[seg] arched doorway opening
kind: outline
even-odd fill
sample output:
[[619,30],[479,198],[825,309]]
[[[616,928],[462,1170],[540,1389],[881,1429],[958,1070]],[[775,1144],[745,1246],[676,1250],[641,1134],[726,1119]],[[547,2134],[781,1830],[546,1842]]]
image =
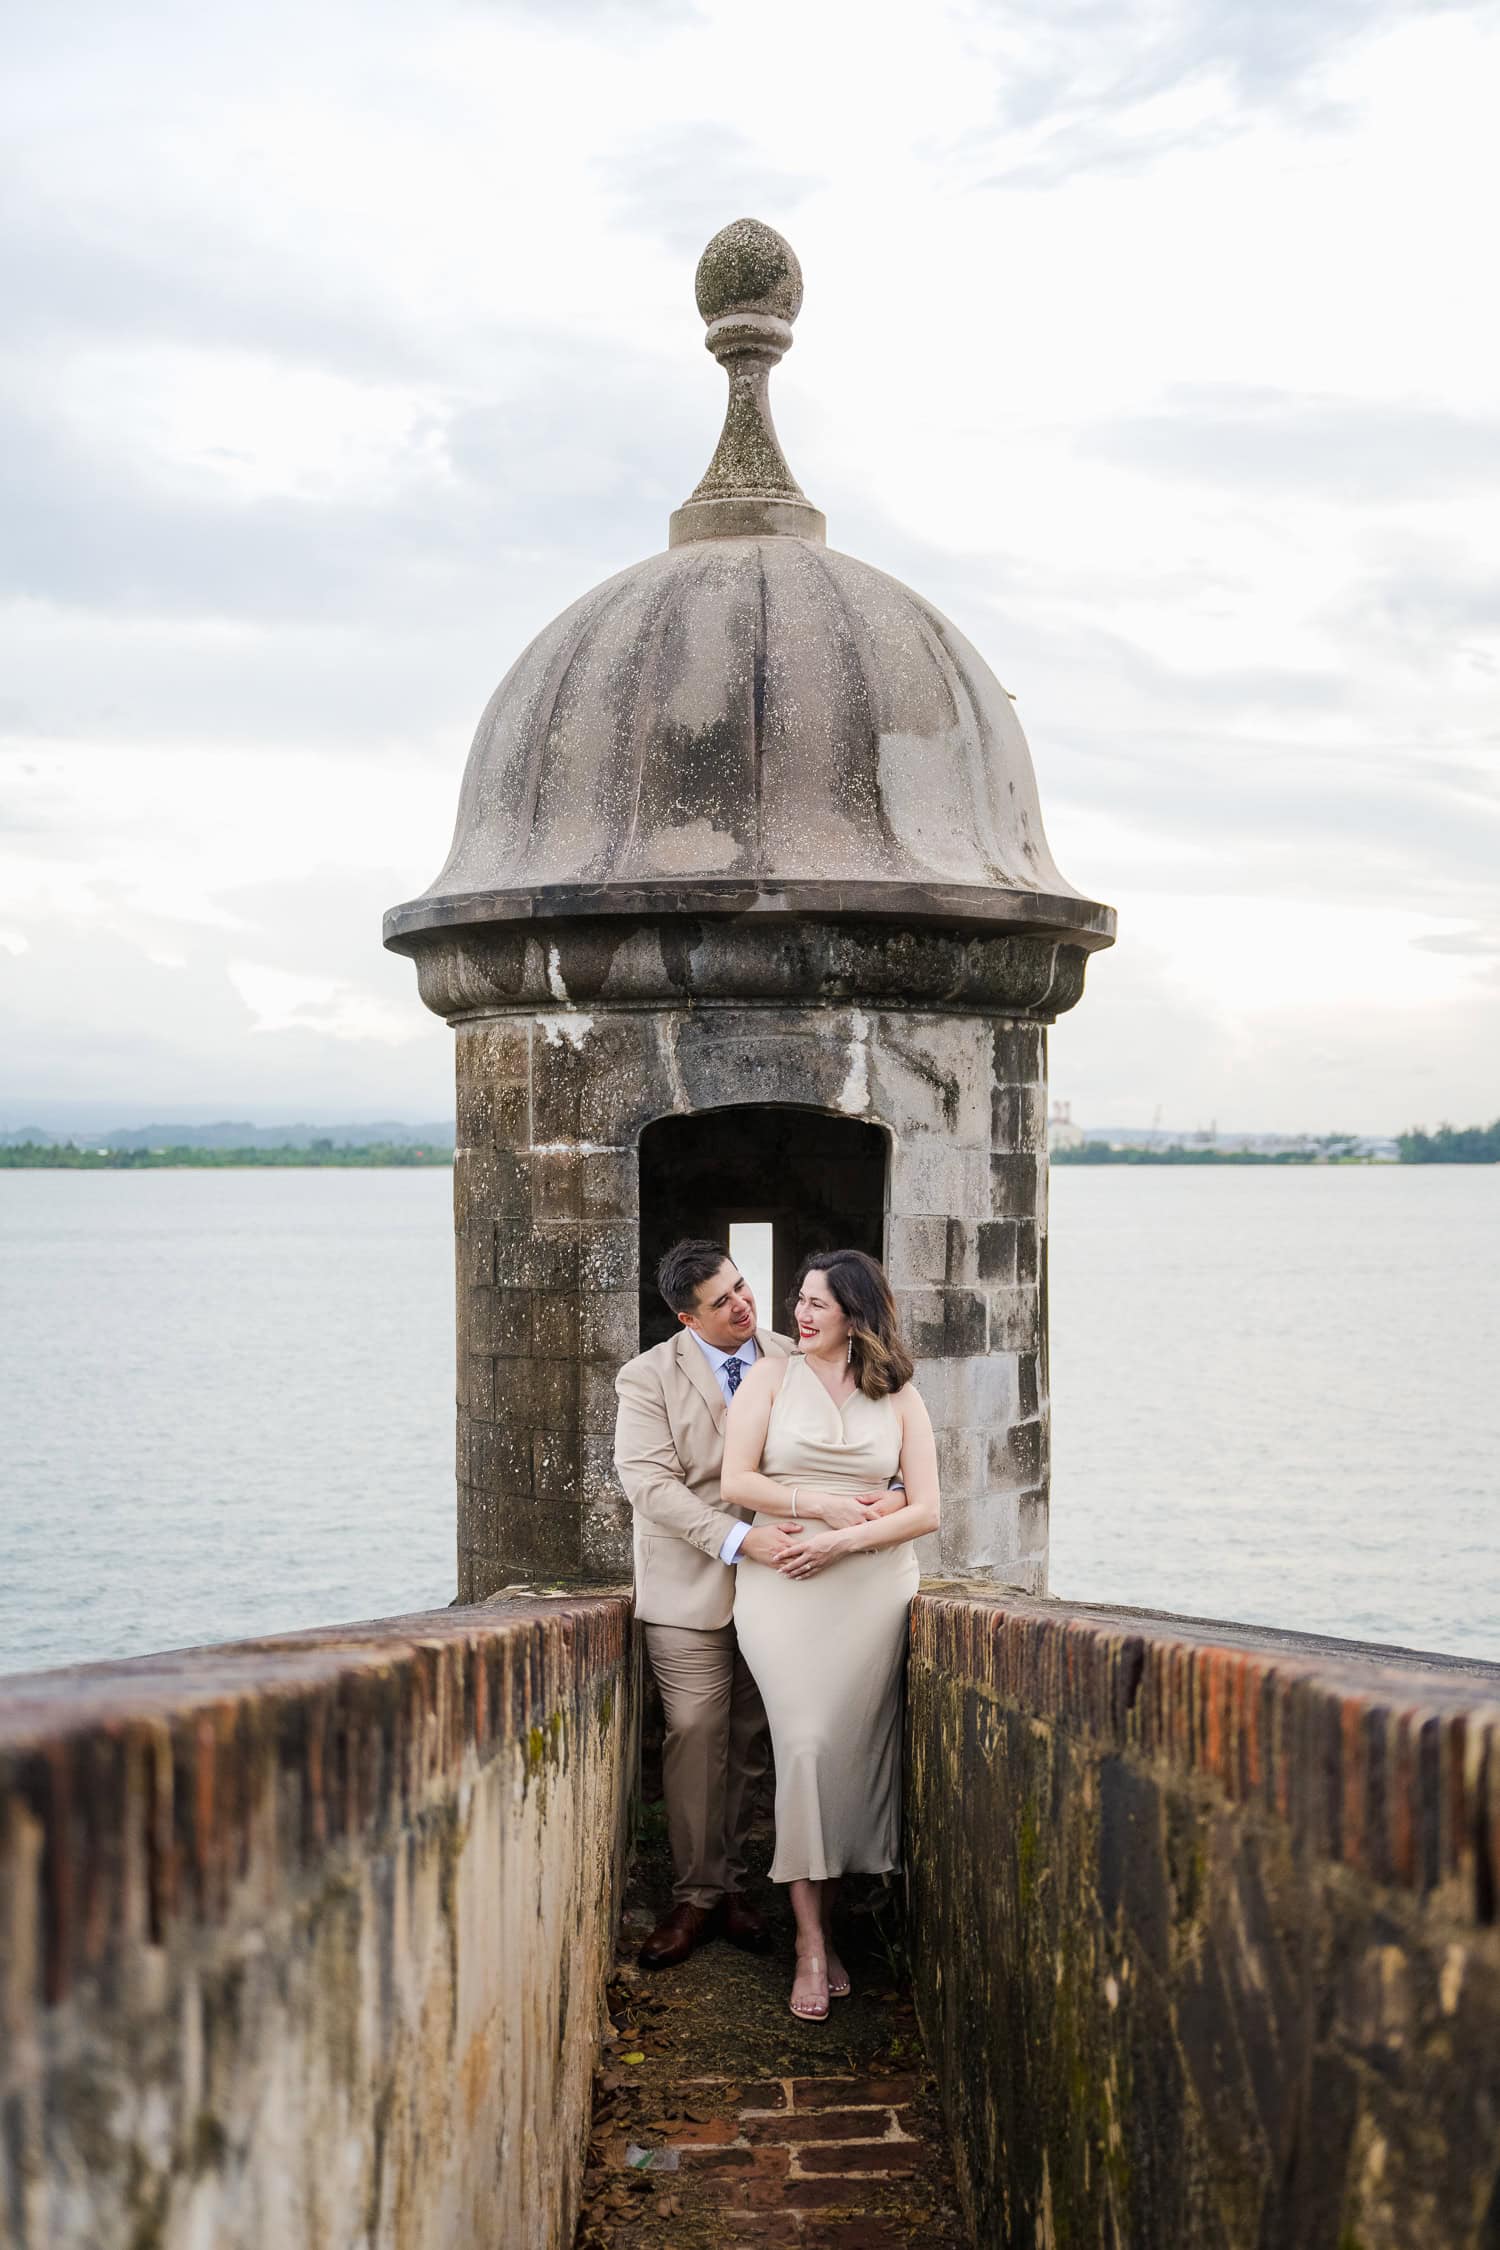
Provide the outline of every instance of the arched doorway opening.
[[641,1349],[670,1336],[677,1324],[655,1290],[655,1269],[666,1248],[687,1235],[721,1241],[754,1281],[761,1321],[786,1333],[789,1321],[785,1300],[802,1259],[821,1248],[853,1247],[883,1257],[889,1144],[881,1128],[825,1112],[788,1106],[744,1105],[657,1120],[642,1132],[639,1151],[640,1195]]

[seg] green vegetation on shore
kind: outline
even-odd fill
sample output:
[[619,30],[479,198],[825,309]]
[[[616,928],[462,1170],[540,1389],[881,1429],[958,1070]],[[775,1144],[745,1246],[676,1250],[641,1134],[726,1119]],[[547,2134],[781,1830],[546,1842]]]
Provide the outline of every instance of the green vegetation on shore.
[[[452,1148],[383,1142],[347,1145],[320,1138],[309,1144],[235,1148],[177,1145],[154,1148],[104,1148],[32,1141],[0,1146],[0,1169],[337,1168],[415,1168],[452,1166]],[[1265,1150],[1171,1145],[1119,1146],[1098,1139],[1052,1150],[1051,1163],[1063,1166],[1271,1166],[1367,1162],[1371,1159],[1354,1153],[1350,1136],[1330,1135],[1296,1149]],[[1399,1158],[1403,1164],[1500,1162],[1500,1121],[1485,1127],[1455,1128],[1444,1124],[1433,1134],[1414,1129],[1398,1137]]]
[[1415,1129],[1399,1136],[1398,1143],[1402,1163],[1500,1163],[1500,1118],[1487,1127],[1455,1128],[1444,1124],[1432,1135]]
[[1054,1149],[1049,1160],[1054,1165],[1234,1166],[1303,1165],[1319,1162],[1362,1162],[1366,1159],[1334,1156],[1322,1150],[1264,1151],[1173,1146],[1119,1146],[1100,1141],[1085,1141],[1081,1145]]
[[383,1143],[338,1146],[330,1141],[317,1141],[310,1145],[232,1149],[180,1146],[151,1149],[113,1149],[81,1148],[75,1145],[29,1142],[0,1147],[0,1168],[26,1169],[303,1168],[375,1168],[452,1167],[452,1149]]
[[[1355,1138],[1345,1135],[1324,1135],[1290,1149],[1249,1149],[1165,1144],[1119,1145],[1096,1139],[1051,1151],[1053,1165],[1200,1166],[1246,1166],[1368,1163],[1379,1160],[1361,1152]],[[1399,1136],[1397,1142],[1400,1163],[1500,1163],[1500,1120],[1487,1127],[1454,1128],[1444,1124],[1434,1135],[1415,1129]]]

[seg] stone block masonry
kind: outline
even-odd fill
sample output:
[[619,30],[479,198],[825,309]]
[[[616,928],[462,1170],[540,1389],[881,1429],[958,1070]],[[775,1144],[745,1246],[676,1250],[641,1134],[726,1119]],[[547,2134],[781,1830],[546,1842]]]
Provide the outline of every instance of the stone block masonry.
[[[579,596],[510,665],[480,719],[464,773],[451,849],[434,883],[386,914],[385,944],[415,959],[421,1000],[455,1027],[459,1055],[459,1584],[466,1599],[518,1581],[596,1582],[625,1570],[629,1531],[612,1477],[604,1420],[611,1372],[640,1346],[639,1264],[670,1226],[724,1240],[735,1225],[770,1225],[773,1273],[834,1245],[818,1206],[856,1224],[859,1249],[884,1237],[921,1367],[943,1415],[944,1568],[1042,1590],[1046,1572],[1045,1029],[1080,1000],[1089,956],[1114,942],[1115,914],[1068,884],[1047,846],[1033,765],[1012,696],[955,626],[909,587],[826,544],[824,519],[795,485],[770,425],[765,384],[791,337],[803,286],[794,252],[771,228],[740,219],[709,243],[694,283],[709,348],[730,373],[729,417],[708,475],[670,522],[669,546]],[[758,1108],[781,1111],[763,1174],[714,1201],[703,1161],[682,1196],[642,1191],[641,1138],[659,1124]],[[823,1198],[795,1164],[787,1113],[861,1122],[860,1175],[876,1131],[888,1138],[886,1196]]]
[[856,1119],[882,1129],[890,1147],[884,1228],[890,1275],[939,1438],[944,1507],[941,1566],[1045,1588],[1048,1480],[1043,1025],[980,1014],[834,1004],[764,1007],[725,1003],[624,1008],[600,998],[586,1008],[462,1021],[457,1025],[458,1533],[460,1599],[473,1600],[514,1582],[610,1582],[630,1573],[630,1518],[613,1473],[614,1375],[640,1345],[640,1134],[657,1119],[767,1106]]
[[909,1910],[919,2012],[957,2155],[960,2190],[978,2243],[1062,2243],[1092,2250],[1492,2250],[1500,2240],[1500,1668],[1237,1627],[935,1587],[915,1603],[908,1711]]
[[513,1601],[0,1682],[0,2244],[23,2250],[541,2250],[572,2238],[584,2164],[592,2073],[622,1881],[636,1738],[636,1666],[626,1598]]

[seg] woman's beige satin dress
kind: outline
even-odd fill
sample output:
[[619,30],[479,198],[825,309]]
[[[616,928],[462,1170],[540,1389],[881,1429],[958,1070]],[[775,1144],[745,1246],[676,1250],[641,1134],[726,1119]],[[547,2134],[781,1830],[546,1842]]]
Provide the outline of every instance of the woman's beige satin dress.
[[[741,1563],[737,1568],[734,1619],[739,1644],[761,1690],[773,1739],[776,1775],[776,1850],[770,1878],[776,1883],[889,1870],[898,1864],[900,1843],[901,1697],[910,1604],[920,1577],[914,1546],[907,1544],[842,1558],[806,1581],[789,1580],[769,1566]],[[789,1490],[794,1484],[851,1495],[883,1490],[899,1465],[900,1420],[890,1398],[872,1400],[857,1391],[840,1409],[804,1359],[791,1359],[772,1409],[759,1469]]]

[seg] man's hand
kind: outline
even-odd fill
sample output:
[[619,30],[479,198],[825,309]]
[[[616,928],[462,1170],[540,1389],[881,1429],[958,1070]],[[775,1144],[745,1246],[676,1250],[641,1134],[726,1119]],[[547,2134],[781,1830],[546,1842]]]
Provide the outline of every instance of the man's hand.
[[905,1489],[897,1487],[876,1494],[860,1496],[865,1520],[877,1520],[885,1518],[897,1512],[908,1504]]
[[782,1559],[804,1535],[799,1523],[757,1526],[751,1529],[739,1546],[736,1559],[742,1558],[777,1568]]

